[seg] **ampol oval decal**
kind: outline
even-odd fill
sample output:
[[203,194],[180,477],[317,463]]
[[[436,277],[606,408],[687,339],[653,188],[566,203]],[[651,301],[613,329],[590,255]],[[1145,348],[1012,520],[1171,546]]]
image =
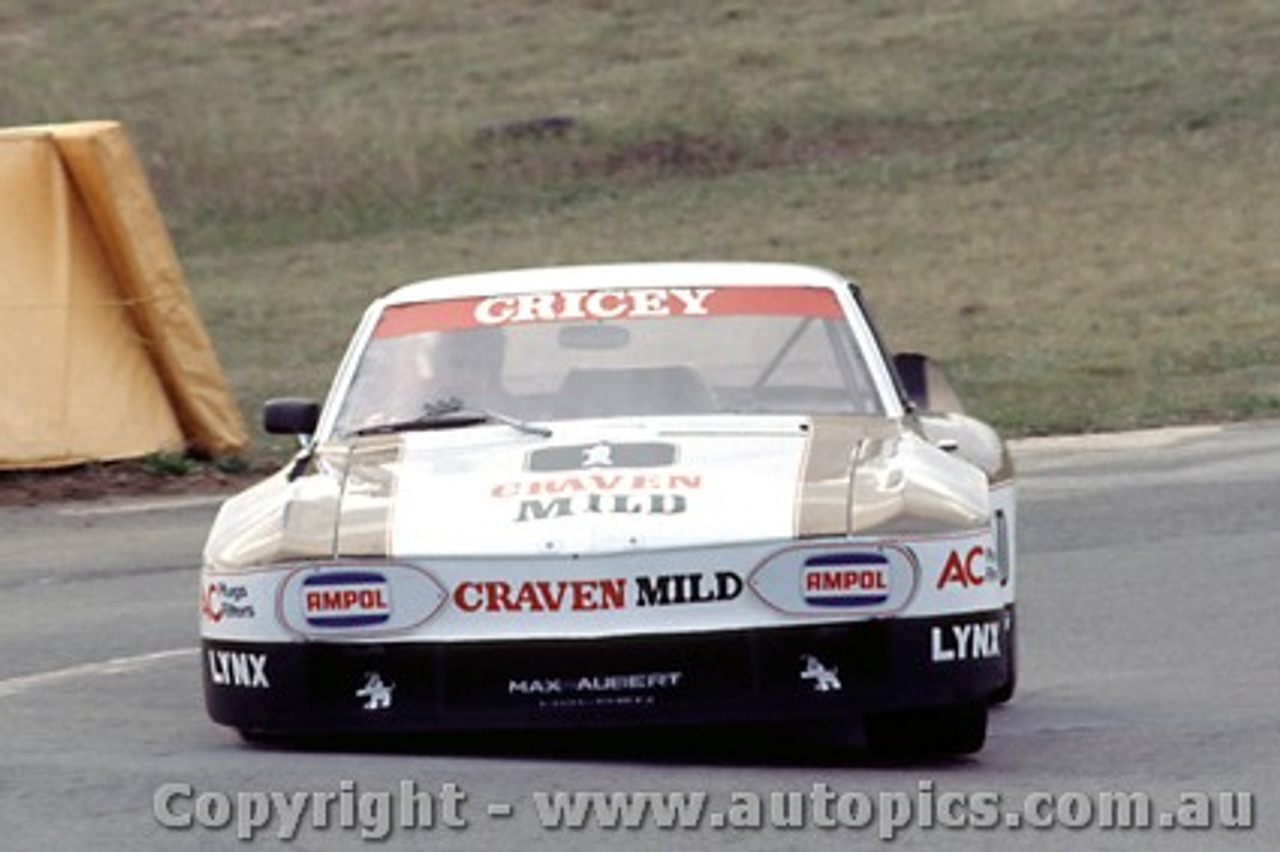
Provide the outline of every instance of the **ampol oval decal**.
[[282,585],[278,600],[278,609],[282,622],[292,630],[307,635],[323,635],[396,632],[413,628],[428,620],[440,609],[447,597],[445,590],[430,574],[415,567],[403,565],[379,565],[375,567],[346,563],[327,563],[301,567],[290,573]]
[[878,606],[888,602],[892,586],[892,566],[884,553],[852,552],[840,551],[818,554],[805,558],[800,577],[801,596],[806,604],[812,607],[848,609],[864,609]]
[[879,615],[893,613],[905,608],[912,598],[918,582],[919,570],[913,554],[904,548],[893,545],[862,545],[850,544],[819,547],[792,547],[772,555],[755,569],[749,579],[749,586],[765,603],[784,612],[801,615]]

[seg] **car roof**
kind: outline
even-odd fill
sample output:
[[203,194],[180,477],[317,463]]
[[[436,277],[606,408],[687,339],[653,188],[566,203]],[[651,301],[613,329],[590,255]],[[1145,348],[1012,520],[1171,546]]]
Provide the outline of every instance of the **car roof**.
[[382,298],[385,305],[507,293],[679,286],[780,286],[845,288],[848,280],[832,271],[814,266],[787,263],[699,261],[695,262],[658,262],[555,266],[462,274],[423,280],[397,288]]

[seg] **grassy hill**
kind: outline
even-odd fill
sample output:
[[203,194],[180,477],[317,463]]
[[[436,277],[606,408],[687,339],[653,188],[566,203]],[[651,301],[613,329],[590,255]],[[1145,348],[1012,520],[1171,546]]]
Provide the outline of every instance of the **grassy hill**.
[[805,0],[797,3],[592,0],[318,0],[58,3],[10,0],[0,12],[0,126],[109,117],[125,122],[140,150],[230,379],[250,416],[266,395],[322,392],[360,309],[370,297],[404,281],[461,270],[586,261],[688,258],[782,259],[829,265],[861,280],[893,346],[927,351],[946,362],[973,410],[1014,435],[1280,415],[1280,54],[1280,6],[1248,0]]

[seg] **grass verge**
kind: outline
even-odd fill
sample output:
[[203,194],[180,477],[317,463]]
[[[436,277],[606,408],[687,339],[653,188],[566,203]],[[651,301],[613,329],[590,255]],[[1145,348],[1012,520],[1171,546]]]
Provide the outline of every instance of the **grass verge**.
[[364,302],[397,283],[459,270],[610,260],[701,258],[781,259],[828,265],[860,279],[893,345],[930,352],[948,364],[972,411],[1013,435],[1280,415],[1280,205],[1273,190],[1280,171],[1280,9],[1246,0],[1044,0],[1034,3],[977,2],[635,3],[612,0],[535,4],[481,0],[464,4],[363,0],[146,4],[109,0],[53,11],[37,0],[14,0],[0,18],[0,124],[104,118],[124,120],[141,151],[240,403],[251,413],[271,394],[322,392]]

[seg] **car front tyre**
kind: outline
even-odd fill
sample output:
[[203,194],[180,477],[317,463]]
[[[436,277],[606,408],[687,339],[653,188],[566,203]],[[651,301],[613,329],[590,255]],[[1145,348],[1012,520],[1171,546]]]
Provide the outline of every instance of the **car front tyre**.
[[1007,667],[1005,681],[991,694],[991,704],[1003,704],[1011,700],[1015,692],[1017,684],[1017,661],[1016,620],[1014,612],[1011,608],[1006,615],[1006,627],[1004,637],[1004,650]]

